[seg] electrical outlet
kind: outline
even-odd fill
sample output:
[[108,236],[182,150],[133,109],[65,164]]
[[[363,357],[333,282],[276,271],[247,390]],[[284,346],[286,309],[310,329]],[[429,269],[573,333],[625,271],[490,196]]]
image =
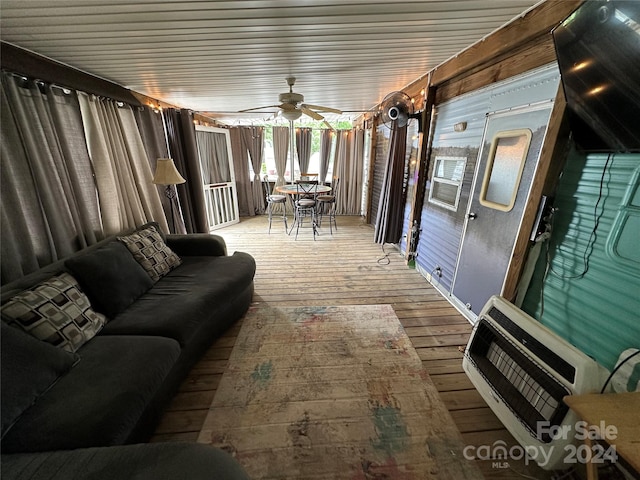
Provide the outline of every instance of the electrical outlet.
[[442,270],[440,266],[436,266],[434,272],[438,277],[442,277]]

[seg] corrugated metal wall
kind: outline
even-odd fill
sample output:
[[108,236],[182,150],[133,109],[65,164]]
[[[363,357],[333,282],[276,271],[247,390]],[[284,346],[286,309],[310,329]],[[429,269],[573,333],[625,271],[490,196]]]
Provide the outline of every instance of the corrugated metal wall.
[[[610,370],[613,368],[620,353],[630,347],[640,348],[640,189],[638,185],[640,176],[640,154],[612,155],[606,168],[608,156],[601,154],[586,155],[574,152],[570,156],[560,181],[554,205],[558,209],[554,216],[551,241],[544,246],[523,305],[523,309]],[[547,249],[550,262],[547,277],[543,280],[547,264]],[[597,222],[597,231],[593,234]]]
[[[437,267],[441,268],[442,276],[432,280],[443,291],[450,293],[464,226],[464,221],[483,135],[487,113],[525,105],[555,98],[559,81],[559,73],[556,65],[552,64],[458,97],[436,106],[436,123],[422,215],[421,232],[418,249],[417,266],[426,275],[430,275]],[[459,203],[456,212],[428,202],[435,159],[438,156],[466,157],[467,161]],[[460,122],[466,122],[466,129],[461,132],[455,132],[454,125]]]
[[[438,265],[442,271],[442,276],[438,281],[445,291],[450,291],[464,224],[464,218],[474,174],[477,157],[483,134],[486,114],[489,110],[490,100],[490,90],[487,89],[481,92],[462,96],[438,106],[436,110],[436,123],[424,203],[421,218],[421,231],[416,264],[426,273],[431,273]],[[456,211],[434,206],[428,200],[434,163],[436,156],[467,157],[467,161],[458,208]],[[467,122],[466,131],[454,132],[454,125],[460,122]]]

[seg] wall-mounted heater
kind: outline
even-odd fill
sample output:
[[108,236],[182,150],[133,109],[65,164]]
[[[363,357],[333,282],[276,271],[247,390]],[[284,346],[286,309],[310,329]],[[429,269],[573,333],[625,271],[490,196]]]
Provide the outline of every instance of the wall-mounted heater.
[[[483,308],[476,323],[465,351],[463,367],[471,381],[493,411],[517,441],[531,453],[530,457],[546,470],[563,469],[563,459],[567,456],[566,445],[575,442],[575,429],[578,418],[563,402],[564,395],[598,392],[609,373],[593,360],[519,309],[501,297],[493,296]],[[566,435],[555,435],[561,428],[570,433]]]

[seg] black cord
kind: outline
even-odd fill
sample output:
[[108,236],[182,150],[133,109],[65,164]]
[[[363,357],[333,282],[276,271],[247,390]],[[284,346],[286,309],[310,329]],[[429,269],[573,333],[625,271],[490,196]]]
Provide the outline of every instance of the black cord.
[[[378,258],[377,263],[380,264],[389,265],[390,263],[390,253],[386,252],[385,253],[384,244],[385,246],[384,242],[381,246],[382,251],[384,255],[382,257]],[[382,262],[385,261],[385,263]]]
[[617,365],[608,377],[603,386],[600,392],[601,394],[604,393],[607,386],[610,381],[616,372],[628,361],[635,356],[639,354],[640,354],[640,350],[637,350],[637,351],[633,353],[628,356],[622,361]]
[[[593,217],[595,222],[583,254],[583,261],[584,269],[580,274],[572,275],[564,275],[556,273],[550,266],[549,270],[557,277],[563,279],[579,279],[584,277],[589,271],[589,267],[590,257],[593,251],[597,237],[597,231],[601,218],[604,213],[604,207],[598,214],[598,208],[603,196],[604,183],[605,175],[613,154],[610,153],[607,157],[602,173],[599,186],[599,194],[594,208]],[[553,216],[552,218],[552,225],[553,223]]]

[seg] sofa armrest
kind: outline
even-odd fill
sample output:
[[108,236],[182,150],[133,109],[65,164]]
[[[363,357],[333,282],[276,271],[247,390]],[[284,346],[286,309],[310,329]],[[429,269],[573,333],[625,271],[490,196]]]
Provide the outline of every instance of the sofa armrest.
[[224,239],[220,236],[216,235],[196,233],[197,234],[175,234],[167,235],[166,240],[167,245],[179,256],[227,256],[227,248]]
[[217,480],[249,480],[247,474],[238,462],[229,454],[222,450],[202,444],[186,443],[160,442],[156,443],[79,449],[17,454],[3,454],[1,458],[2,478],[8,480],[26,479],[35,480],[112,480],[158,480],[162,479]]

